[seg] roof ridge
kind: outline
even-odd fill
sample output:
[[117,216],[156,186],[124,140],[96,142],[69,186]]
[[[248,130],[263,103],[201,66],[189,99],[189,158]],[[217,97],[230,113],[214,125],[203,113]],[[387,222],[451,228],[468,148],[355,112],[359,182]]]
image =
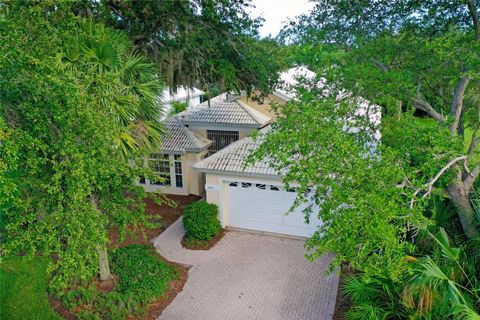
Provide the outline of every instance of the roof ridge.
[[180,126],[181,124],[182,129],[192,141],[193,141],[196,146],[200,146],[200,143],[199,143],[201,139],[198,138],[200,138],[204,139],[207,142],[212,142],[212,141],[206,138],[204,138],[196,134],[187,127],[180,121]]
[[[233,100],[241,106],[243,110],[244,110],[256,121],[260,124],[264,125],[271,121],[271,117],[268,116],[264,114],[252,107],[242,101],[238,98],[239,99]],[[263,116],[264,118],[265,119],[260,119],[259,116]]]
[[226,153],[231,149],[241,144],[243,144],[247,142],[248,139],[253,140],[252,136],[247,136],[232,143],[210,156],[194,164],[193,167],[198,167],[199,164],[203,163],[207,163],[214,160],[222,155]]

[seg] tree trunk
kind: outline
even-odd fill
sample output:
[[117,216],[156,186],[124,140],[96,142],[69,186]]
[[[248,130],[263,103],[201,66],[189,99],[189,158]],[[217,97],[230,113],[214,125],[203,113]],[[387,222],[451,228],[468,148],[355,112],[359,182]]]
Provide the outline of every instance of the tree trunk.
[[472,0],[467,0],[467,4],[472,20],[475,33],[477,39],[480,40],[480,23],[476,8],[475,7]]
[[[99,261],[99,276],[101,281],[104,281],[112,279],[113,277],[110,270],[108,257],[108,253],[105,245],[97,245],[96,250],[98,255]],[[90,202],[95,210],[100,212],[100,209],[98,205],[98,201],[93,194],[89,196],[89,198]]]
[[451,123],[450,128],[452,135],[457,135],[461,116],[463,111],[463,101],[466,89],[470,80],[470,76],[465,76],[458,80],[457,85],[454,92],[454,95],[451,106],[451,115],[453,118],[453,122]]
[[461,223],[464,232],[469,239],[471,239],[480,236],[480,232],[478,230],[476,226],[475,215],[474,210],[470,202],[469,195],[471,188],[462,182],[454,183],[448,186],[447,191],[450,200],[451,200],[455,207]]
[[97,251],[99,258],[99,272],[100,280],[102,281],[111,280],[113,277],[110,271],[108,256],[108,254],[107,250],[105,246],[99,246],[101,245],[97,246]]

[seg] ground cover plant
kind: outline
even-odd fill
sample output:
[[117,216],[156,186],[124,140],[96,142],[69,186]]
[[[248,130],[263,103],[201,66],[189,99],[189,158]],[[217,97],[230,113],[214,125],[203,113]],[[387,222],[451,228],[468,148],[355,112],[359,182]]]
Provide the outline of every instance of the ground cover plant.
[[93,284],[83,286],[70,290],[60,298],[64,306],[78,314],[78,319],[126,319],[133,316],[142,316],[150,303],[162,298],[169,288],[169,283],[173,280],[178,280],[179,274],[175,267],[169,264],[158,256],[152,246],[146,245],[128,245],[112,251],[111,260],[112,271],[117,277],[116,282],[111,290],[100,290]]

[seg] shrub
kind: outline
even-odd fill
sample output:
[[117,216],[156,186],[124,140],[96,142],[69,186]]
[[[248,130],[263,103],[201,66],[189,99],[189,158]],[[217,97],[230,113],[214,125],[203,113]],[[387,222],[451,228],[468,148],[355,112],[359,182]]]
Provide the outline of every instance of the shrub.
[[161,296],[167,291],[169,281],[173,279],[178,279],[179,275],[175,268],[169,265],[158,257],[151,246],[143,245],[130,245],[125,247],[117,249],[112,256],[112,270],[119,278],[119,282],[117,286],[117,290],[124,295],[137,297],[139,301],[147,303]]
[[63,305],[70,309],[79,307],[80,311],[77,315],[79,320],[116,320],[129,319],[133,316],[142,315],[145,311],[145,306],[159,298],[168,290],[170,281],[178,279],[179,274],[174,267],[162,260],[151,246],[143,245],[129,245],[115,250],[111,256],[111,265],[113,273],[118,276],[118,283],[112,291],[99,291],[93,283],[86,287],[81,286],[65,293],[62,298]]
[[218,217],[218,207],[214,204],[210,204],[204,201],[198,201],[185,208],[183,218],[183,222],[186,232],[187,239],[209,240],[220,233],[221,227]]

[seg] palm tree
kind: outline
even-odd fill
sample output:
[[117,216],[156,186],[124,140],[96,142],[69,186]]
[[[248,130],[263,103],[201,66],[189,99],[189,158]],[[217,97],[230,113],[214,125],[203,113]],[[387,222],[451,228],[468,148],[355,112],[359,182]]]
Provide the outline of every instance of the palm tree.
[[480,254],[478,250],[471,250],[478,247],[478,243],[463,243],[456,248],[444,228],[438,227],[435,232],[424,229],[423,233],[431,243],[431,247],[427,255],[418,258],[407,257],[412,264],[412,269],[401,282],[395,283],[388,279],[372,278],[367,279],[360,275],[351,275],[346,278],[342,290],[345,295],[349,296],[353,304],[352,308],[346,313],[346,317],[351,320],[374,319],[437,319],[480,320],[480,316],[475,310],[480,306],[480,284],[477,277]]
[[89,93],[98,97],[106,111],[113,113],[118,120],[118,132],[114,140],[115,146],[119,148],[123,157],[127,159],[138,152],[158,148],[164,129],[160,121],[163,111],[157,102],[164,87],[156,65],[148,61],[140,54],[133,51],[133,47],[127,36],[122,32],[107,28],[103,25],[89,20],[81,20],[79,29],[83,31],[66,45],[66,49],[58,55],[58,65],[71,72],[85,71],[98,75],[90,80]]
[[[164,87],[156,65],[148,61],[138,53],[134,52],[131,43],[125,34],[119,31],[107,28],[103,25],[89,20],[81,20],[78,25],[80,32],[67,43],[64,51],[58,54],[57,65],[83,79],[87,84],[87,93],[99,101],[102,109],[99,113],[115,119],[115,136],[112,142],[112,147],[117,151],[121,161],[126,161],[139,154],[143,155],[159,148],[161,143],[161,138],[165,131],[160,120],[163,112],[158,103],[159,96]],[[101,280],[109,280],[111,276],[106,248],[106,244],[99,244],[97,248],[99,259],[99,272]],[[95,210],[102,211],[99,205],[98,197],[94,190],[88,199]]]

